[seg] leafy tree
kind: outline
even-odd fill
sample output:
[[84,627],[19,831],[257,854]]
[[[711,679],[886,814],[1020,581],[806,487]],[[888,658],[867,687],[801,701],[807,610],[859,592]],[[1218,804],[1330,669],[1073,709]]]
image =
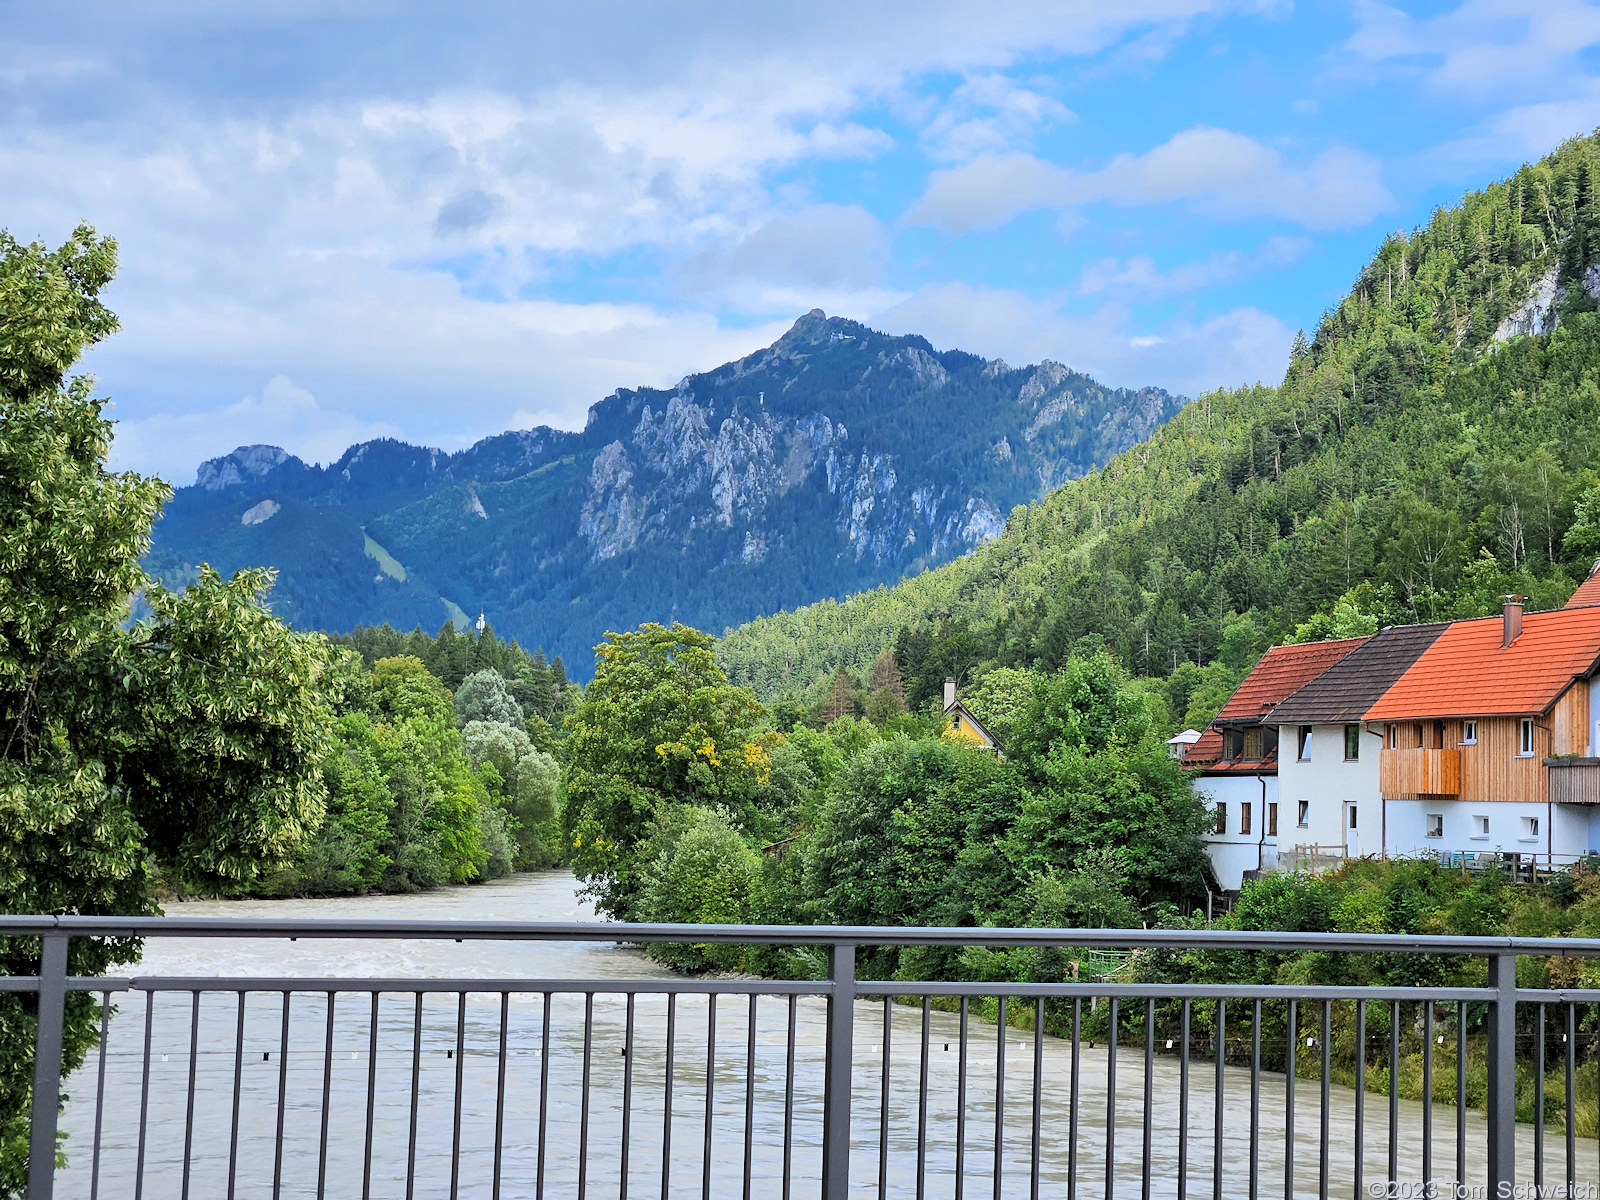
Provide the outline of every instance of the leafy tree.
[[[67,375],[87,347],[114,332],[116,319],[98,298],[116,269],[116,245],[82,226],[55,252],[0,234],[0,723],[0,901],[8,912],[143,914],[154,912],[152,874],[182,885],[226,886],[253,879],[296,851],[322,818],[325,790],[317,769],[331,715],[321,691],[328,659],[321,638],[292,634],[261,602],[271,574],[248,571],[226,582],[207,570],[180,596],[147,581],[138,564],[168,488],[158,480],[105,470],[111,428],[88,377]],[[15,993],[0,997],[0,1190],[16,1191],[24,1178],[36,1005]],[[79,939],[72,942],[68,971],[89,976],[139,955],[136,941]],[[76,1069],[95,1036],[89,995],[75,992],[68,1000],[64,1068]],[[0,943],[0,973],[29,975],[38,969],[38,939],[12,938]],[[130,624],[129,598],[142,592],[149,616]]]
[[455,692],[454,703],[457,724],[460,729],[475,721],[493,722],[517,728],[524,726],[524,716],[522,710],[508,689],[504,678],[494,668],[485,668],[466,677]]
[[596,674],[567,723],[566,805],[562,816],[575,870],[603,911],[620,918],[633,914],[642,885],[636,848],[650,827],[672,804],[723,805],[741,813],[771,770],[766,738],[754,731],[765,713],[748,689],[731,686],[714,658],[714,638],[686,626],[647,624],[632,632],[610,634],[597,648]]
[[[639,903],[640,919],[660,923],[739,924],[748,920],[753,880],[760,870],[756,856],[739,831],[717,812],[697,805],[684,805],[665,810],[652,833],[650,862]],[[657,953],[686,970],[710,967],[735,968],[743,963],[745,951],[740,945],[664,945]]]
[[553,757],[536,749],[525,733],[514,726],[484,721],[471,721],[461,732],[462,749],[474,766],[492,765],[510,816],[515,819],[513,832],[518,848],[518,862],[530,866],[548,866],[558,858],[557,833],[554,824],[560,768]]

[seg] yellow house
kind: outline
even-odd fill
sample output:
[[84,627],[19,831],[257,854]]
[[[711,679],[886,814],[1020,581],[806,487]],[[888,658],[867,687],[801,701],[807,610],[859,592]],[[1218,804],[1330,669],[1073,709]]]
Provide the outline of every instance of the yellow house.
[[943,712],[949,723],[945,735],[956,738],[983,749],[994,751],[997,755],[1002,753],[1002,747],[998,741],[956,696],[956,680],[948,676],[944,681],[944,703]]

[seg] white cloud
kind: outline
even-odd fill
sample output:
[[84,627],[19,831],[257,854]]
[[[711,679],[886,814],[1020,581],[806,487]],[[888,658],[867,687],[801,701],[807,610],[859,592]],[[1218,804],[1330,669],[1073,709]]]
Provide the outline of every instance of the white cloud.
[[[1040,82],[1012,78],[1019,62],[1100,53],[1121,44],[1168,45],[1201,13],[1255,7],[1250,0],[1027,0],[1013,5],[937,0],[913,9],[822,0],[810,6],[610,7],[535,3],[440,13],[406,5],[128,7],[92,1],[19,18],[0,53],[0,86],[28,81],[28,106],[0,104],[0,211],[18,236],[60,241],[80,217],[120,239],[124,264],[110,295],[125,331],[90,356],[106,390],[120,399],[119,461],[183,476],[231,438],[288,442],[305,454],[376,429],[453,446],[530,417],[576,427],[590,404],[620,384],[663,384],[766,344],[805,308],[871,313],[907,299],[887,276],[889,236],[862,207],[816,204],[807,175],[828,163],[883,154],[891,137],[865,122],[910,96],[930,101],[909,128],[950,161],[1016,146],[1071,115]],[[317,396],[312,409],[216,404],[282,374]],[[92,91],[73,72],[96,70]]]
[[1566,98],[1515,107],[1493,115],[1467,136],[1454,139],[1423,156],[1423,164],[1432,172],[1451,175],[1484,163],[1535,159],[1547,154],[1567,138],[1588,133],[1600,125],[1600,81],[1591,80],[1575,86],[1574,93]]
[[1419,71],[1431,85],[1444,90],[1493,96],[1510,85],[1523,94],[1530,88],[1560,91],[1580,69],[1579,57],[1585,49],[1600,44],[1600,9],[1582,0],[1545,0],[1533,5],[1521,0],[1470,0],[1438,16],[1419,18],[1376,0],[1358,0],[1356,7],[1357,28],[1344,47],[1358,59],[1371,63],[1398,63]]
[[177,487],[191,483],[198,463],[244,445],[262,443],[278,445],[309,462],[332,462],[350,443],[398,434],[394,426],[381,422],[364,422],[345,413],[322,409],[312,394],[281,374],[268,380],[258,396],[249,396],[215,410],[177,414],[160,414],[117,422],[111,460],[114,467],[131,467],[158,474]]
[[908,215],[908,221],[933,225],[953,233],[997,226],[1028,210],[1069,208],[1101,202],[1140,206],[1186,200],[1196,210],[1222,218],[1277,217],[1317,229],[1360,226],[1392,204],[1376,159],[1345,146],[1333,146],[1302,167],[1291,167],[1278,150],[1240,133],[1201,126],[1186,130],[1144,154],[1120,154],[1096,171],[1074,171],[1023,153],[982,157],[970,163],[934,173],[924,194]]
[[1054,299],[1032,297],[1018,291],[947,284],[922,290],[903,303],[875,317],[873,322],[893,332],[920,332],[936,344],[984,348],[984,352],[1018,363],[1052,357],[1111,386],[1157,385],[1190,397],[1210,388],[1279,381],[1286,367],[1294,332],[1277,317],[1252,307],[1240,307],[1198,322],[1182,320],[1139,331],[1127,306],[1115,302],[1089,313],[1070,312]]
[[1108,257],[1086,265],[1080,274],[1079,291],[1087,295],[1102,293],[1156,296],[1192,292],[1226,283],[1252,272],[1286,267],[1301,258],[1312,246],[1308,239],[1277,236],[1251,251],[1214,252],[1204,259],[1179,264],[1163,272],[1149,256],[1136,256],[1123,261]]
[[1074,120],[1074,115],[1064,104],[1038,90],[1022,86],[1003,74],[990,72],[969,77],[943,101],[922,129],[922,141],[935,158],[960,162],[982,154],[1011,149],[1030,140],[1033,135],[1053,125]]

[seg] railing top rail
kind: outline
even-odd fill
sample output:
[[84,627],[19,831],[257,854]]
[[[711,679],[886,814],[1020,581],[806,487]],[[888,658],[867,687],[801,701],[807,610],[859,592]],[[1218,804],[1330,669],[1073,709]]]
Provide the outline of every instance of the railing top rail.
[[862,945],[1114,947],[1292,952],[1412,953],[1487,956],[1512,954],[1600,958],[1600,939],[1476,937],[1425,935],[1159,929],[1152,930],[943,927],[639,924],[592,921],[576,922],[318,920],[229,917],[0,916],[0,936],[38,936],[155,937],[561,941],[604,943],[734,943],[803,946]]

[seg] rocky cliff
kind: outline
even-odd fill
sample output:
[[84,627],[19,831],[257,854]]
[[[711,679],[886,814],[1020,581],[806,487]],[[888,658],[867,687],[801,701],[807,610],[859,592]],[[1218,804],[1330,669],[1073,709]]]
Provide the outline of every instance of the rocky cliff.
[[999,534],[1008,512],[1148,436],[1180,403],[1161,389],[1108,389],[1056,362],[1018,368],[958,351],[939,352],[919,337],[893,337],[813,310],[773,346],[667,389],[622,389],[593,406],[583,432],[538,429],[501,434],[454,455],[388,440],[354,446],[329,467],[310,466],[274,447],[252,445],[200,466],[195,486],[178,491],[159,527],[149,566],[180,583],[204,560],[225,570],[256,563],[280,569],[275,605],[298,625],[340,629],[361,623],[429,624],[482,608],[501,633],[565,656],[578,676],[587,674],[588,650],[605,629],[678,618],[713,629],[779,608],[886,583],[956,556]]

